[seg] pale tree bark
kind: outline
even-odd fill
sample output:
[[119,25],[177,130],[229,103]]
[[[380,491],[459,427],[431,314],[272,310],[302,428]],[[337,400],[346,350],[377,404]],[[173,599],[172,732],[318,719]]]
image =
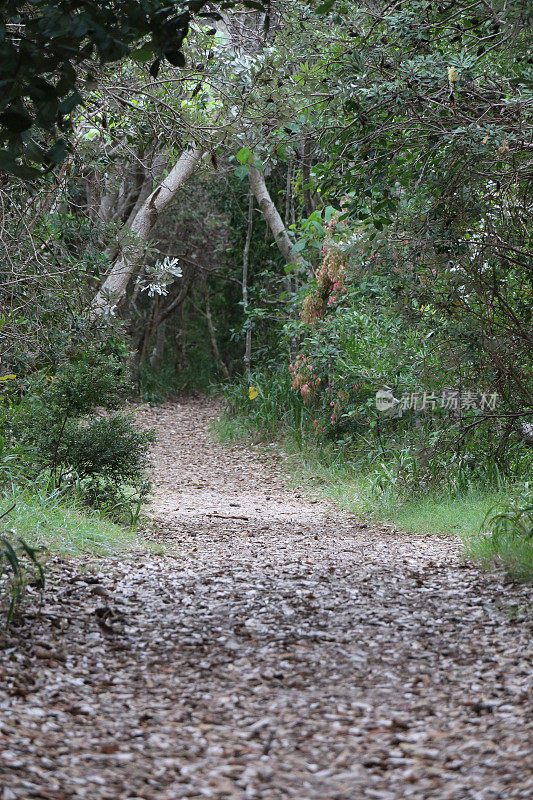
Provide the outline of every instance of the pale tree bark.
[[291,263],[301,267],[306,268],[306,264],[302,256],[294,251],[294,246],[287,232],[287,230],[277,209],[269,194],[266,184],[264,175],[254,166],[250,164],[249,173],[249,177],[250,185],[263,215],[273,235],[277,245],[280,251],[288,263]]
[[253,218],[254,196],[250,187],[249,196],[247,231],[243,254],[242,291],[243,309],[246,325],[246,332],[244,362],[245,374],[248,380],[250,379],[252,341],[252,332],[251,327],[247,318],[248,306],[248,278],[249,256],[250,249],[253,230]]
[[108,223],[113,218],[113,212],[118,200],[118,187],[113,184],[113,176],[106,179],[102,196],[98,207],[97,216],[98,220],[104,224]]
[[136,271],[145,249],[148,236],[161,214],[175,198],[179,190],[196,169],[203,155],[203,150],[196,146],[183,153],[169,174],[148,197],[138,211],[129,228],[134,239],[133,243],[125,246],[101,286],[92,303],[92,312],[97,317],[102,315],[117,305],[125,296],[128,284]]
[[145,171],[144,179],[134,206],[126,222],[127,225],[131,226],[140,209],[145,202],[152,191],[152,187],[155,181],[159,179],[164,168],[165,164],[165,153],[159,150],[154,156],[150,168]]
[[302,149],[302,174],[304,203],[306,216],[309,217],[320,204],[320,199],[315,192],[308,188],[311,181],[311,164],[313,152],[312,147],[312,140],[309,135],[304,138]]

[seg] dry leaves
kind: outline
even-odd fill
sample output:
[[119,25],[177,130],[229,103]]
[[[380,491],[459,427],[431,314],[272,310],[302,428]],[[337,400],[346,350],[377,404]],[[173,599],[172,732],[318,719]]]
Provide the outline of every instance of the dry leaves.
[[281,467],[258,450],[218,447],[210,441],[206,429],[217,408],[199,401],[138,412],[143,424],[157,428],[159,439],[154,451],[156,537],[167,545],[165,556],[140,554],[124,559],[96,560],[85,567],[56,562],[40,613],[31,610],[10,633],[0,661],[0,799],[177,800],[182,798],[336,800],[426,798],[433,800],[498,800],[532,796],[529,626],[526,613],[528,588],[509,586],[460,562],[454,542],[377,530],[284,489]]

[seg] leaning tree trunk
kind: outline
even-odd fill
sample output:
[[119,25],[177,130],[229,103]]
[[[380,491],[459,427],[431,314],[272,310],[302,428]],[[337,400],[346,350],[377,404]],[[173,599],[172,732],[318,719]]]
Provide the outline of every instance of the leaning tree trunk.
[[131,226],[139,211],[151,193],[154,182],[159,180],[164,169],[165,165],[165,153],[159,150],[154,156],[151,164],[149,168],[145,170],[144,178],[138,196],[132,209],[125,223]]
[[252,331],[248,314],[248,278],[249,256],[253,230],[253,203],[254,195],[250,188],[248,209],[247,232],[246,239],[243,251],[242,291],[243,311],[245,319],[246,329],[244,363],[246,379],[250,380],[252,341]]
[[203,286],[205,299],[205,313],[213,356],[215,361],[221,370],[226,379],[230,379],[230,373],[220,353],[216,335],[216,329],[211,314],[209,293],[207,283],[204,276]]
[[306,264],[302,256],[295,252],[293,243],[290,238],[280,215],[274,203],[271,198],[267,188],[264,175],[254,166],[250,165],[249,176],[250,185],[263,215],[273,235],[277,245],[280,251],[288,263],[293,263],[306,269]]
[[174,199],[181,187],[194,172],[203,154],[203,149],[196,147],[183,153],[169,174],[149,196],[139,210],[129,228],[134,236],[134,243],[125,247],[102,284],[92,303],[92,312],[98,318],[121,302],[126,294],[127,287],[136,270],[144,252],[148,236],[161,214]]

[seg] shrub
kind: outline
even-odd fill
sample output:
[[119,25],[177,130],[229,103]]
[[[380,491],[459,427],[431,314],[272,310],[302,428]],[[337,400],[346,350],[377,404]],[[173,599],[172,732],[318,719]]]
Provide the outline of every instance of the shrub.
[[119,413],[109,413],[117,409],[130,388],[127,369],[123,361],[104,350],[91,349],[87,352],[73,355],[72,359],[61,364],[53,376],[40,375],[31,382],[14,423],[14,433],[33,453],[34,472],[47,470],[56,486],[69,484],[92,504],[108,508],[137,504],[145,499],[149,487],[144,476],[151,434],[135,430],[133,418]]

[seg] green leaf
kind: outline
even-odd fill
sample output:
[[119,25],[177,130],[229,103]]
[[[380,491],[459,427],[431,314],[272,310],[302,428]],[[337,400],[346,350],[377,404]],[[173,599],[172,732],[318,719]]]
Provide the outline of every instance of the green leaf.
[[256,0],[243,0],[243,5],[249,8],[252,8],[262,12],[266,11],[265,10],[265,3],[263,2],[259,2]]
[[39,170],[29,166],[19,164],[7,150],[0,150],[0,172],[11,174],[26,180],[31,180],[39,176]]
[[21,593],[21,589],[19,585],[18,585],[13,588],[13,595],[8,611],[6,620],[8,625],[10,623],[13,617],[17,602],[20,597]]
[[45,576],[43,568],[41,564],[37,558],[37,549],[32,547],[26,543],[23,539],[19,538],[20,543],[24,551],[32,562],[38,571],[40,580],[41,588],[44,588],[45,584]]
[[78,91],[73,91],[69,96],[62,100],[59,105],[59,109],[62,114],[68,114],[72,112],[75,108],[83,102],[82,98]]
[[235,169],[235,175],[237,178],[241,180],[247,177],[248,177],[249,171],[249,167],[246,165],[241,165]]
[[55,164],[61,163],[64,159],[66,155],[67,149],[66,142],[60,138],[46,153],[45,158],[46,163]]
[[20,567],[18,558],[11,544],[7,538],[3,536],[0,536],[0,541],[4,544],[4,549],[1,554],[5,557],[10,564],[12,568],[13,572],[16,577],[20,577]]
[[246,147],[242,147],[236,155],[237,160],[243,165],[248,163],[252,155],[252,153],[250,149]]

